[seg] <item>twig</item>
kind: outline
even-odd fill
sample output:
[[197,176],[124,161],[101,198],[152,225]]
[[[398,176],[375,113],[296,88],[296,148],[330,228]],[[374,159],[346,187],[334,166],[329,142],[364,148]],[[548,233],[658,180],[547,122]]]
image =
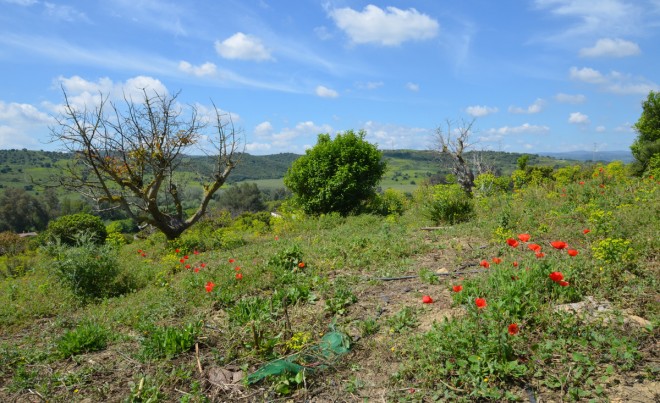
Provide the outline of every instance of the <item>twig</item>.
[[28,392],[31,394],[37,395],[42,401],[47,401],[38,391],[30,389],[28,389]]
[[203,375],[203,371],[200,360],[199,355],[199,348],[198,343],[195,343],[195,353],[197,365],[200,375]]
[[[409,275],[411,276],[391,277],[385,277],[373,278],[373,280],[388,281],[402,280],[409,279],[418,278],[418,275]],[[469,271],[461,271],[442,273],[434,273],[434,275],[439,276],[447,276],[465,274],[478,273],[483,271],[479,270],[471,270]],[[468,265],[472,267],[472,264]]]

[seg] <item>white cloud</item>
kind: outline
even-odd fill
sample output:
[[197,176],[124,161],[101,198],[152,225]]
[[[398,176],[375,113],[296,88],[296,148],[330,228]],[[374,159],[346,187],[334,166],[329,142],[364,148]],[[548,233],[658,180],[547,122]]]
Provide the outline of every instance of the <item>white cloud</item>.
[[547,126],[532,125],[528,123],[523,124],[519,126],[509,127],[511,126],[505,126],[498,128],[491,128],[484,133],[489,134],[511,135],[520,134],[538,134],[547,132],[551,129]]
[[214,63],[208,62],[198,66],[195,66],[186,61],[181,61],[179,64],[179,70],[184,72],[190,74],[200,77],[205,76],[210,76],[215,74],[217,69],[216,65]]
[[576,67],[569,68],[569,77],[574,80],[581,81],[591,84],[596,84],[600,86],[601,90],[612,93],[624,95],[631,94],[648,94],[651,90],[656,91],[660,90],[659,85],[643,77],[635,76],[614,71],[607,74],[603,74],[597,70],[587,67],[579,69]]
[[327,28],[324,26],[320,26],[313,29],[318,38],[322,40],[328,40],[332,38],[332,34],[329,33]]
[[378,144],[379,148],[384,149],[419,149],[428,148],[431,141],[432,131],[426,128],[411,127],[393,124],[387,124],[371,121],[367,121],[362,127],[367,133],[366,139],[371,142]]
[[15,4],[21,6],[30,6],[35,4],[39,2],[36,0],[0,0],[3,2],[11,4]]
[[541,112],[545,104],[545,100],[538,98],[530,105],[526,108],[511,106],[507,109],[510,113],[519,114],[535,114]]
[[589,124],[590,122],[589,117],[586,115],[579,112],[572,112],[574,113],[570,113],[570,115],[568,119],[568,122],[574,124]]
[[481,117],[498,112],[498,107],[493,107],[476,105],[474,106],[470,106],[465,109],[468,114],[475,117]]
[[318,87],[317,85],[315,92],[317,96],[325,98],[335,98],[339,96],[338,92],[334,90],[321,85],[319,85]]
[[571,22],[569,26],[559,25],[560,34],[552,35],[546,35],[547,40],[562,42],[574,39],[581,39],[588,37],[610,35],[619,36],[642,33],[646,27],[644,7],[639,3],[622,0],[599,0],[596,6],[593,0],[535,0],[536,6],[542,9],[547,9],[558,18],[563,18]]
[[632,124],[628,122],[614,128],[614,131],[619,132],[630,133],[634,133],[634,129]]
[[258,143],[252,142],[254,143],[247,143],[245,149],[246,147],[246,152],[253,154],[259,155],[263,155],[271,152],[272,148],[270,144],[266,143]]
[[[144,96],[143,90],[146,90],[148,95],[156,93],[163,95],[168,94],[168,90],[160,80],[146,76],[137,76],[129,79],[124,82],[114,82],[107,77],[100,78],[97,82],[85,80],[79,76],[73,76],[68,78],[61,76],[56,80],[57,87],[61,86],[67,94],[69,102],[75,109],[93,108],[101,103],[102,97],[106,97],[110,100],[122,100],[125,98],[136,102],[140,102]],[[63,105],[45,104],[52,111],[59,113],[63,111]]]
[[37,141],[37,138],[43,138],[49,131],[48,127],[54,123],[54,119],[46,113],[41,111],[31,104],[13,103],[15,102],[7,103],[0,101],[0,149],[41,148],[44,146]]
[[601,133],[606,131],[606,127],[602,125],[600,125],[595,128],[595,130],[596,132]]
[[608,38],[604,38],[598,40],[594,46],[589,48],[582,48],[579,53],[581,57],[618,57],[618,58],[638,55],[642,52],[636,43],[617,38],[613,39]]
[[410,82],[409,82],[404,86],[409,90],[415,92],[419,91],[420,88],[418,84]]
[[438,22],[427,15],[420,13],[414,8],[404,10],[394,7],[388,7],[384,10],[374,5],[369,4],[360,12],[347,7],[332,10],[328,13],[337,26],[346,33],[353,43],[358,44],[374,43],[385,46],[397,46],[406,41],[413,40],[423,40],[432,38],[437,35],[439,28]]
[[576,104],[580,104],[586,102],[586,96],[585,96],[581,94],[576,94],[574,95],[562,93],[559,93],[555,95],[555,100],[561,103]]
[[268,121],[264,121],[256,126],[254,130],[254,132],[257,137],[262,138],[271,135],[273,131],[273,127],[271,123]]
[[367,83],[360,82],[356,83],[356,87],[360,89],[362,89],[373,90],[381,87],[385,84],[381,81],[378,82],[365,82]]
[[88,18],[85,13],[81,12],[74,8],[70,6],[64,5],[60,5],[48,2],[44,2],[44,13],[49,17],[55,19],[69,22],[80,21],[90,22]]
[[[213,125],[217,125],[217,120],[216,109],[212,106],[207,106],[197,102],[193,105],[197,112],[197,117],[201,123]],[[226,111],[220,108],[217,108],[217,113],[220,114],[221,118],[223,122],[227,122],[231,121],[233,123],[239,122],[241,118],[239,114],[232,112]]]
[[259,61],[274,60],[271,55],[269,50],[264,46],[259,38],[249,35],[243,34],[242,32],[238,32],[221,42],[219,40],[215,42],[215,48],[218,54],[224,58],[229,59],[248,60]]

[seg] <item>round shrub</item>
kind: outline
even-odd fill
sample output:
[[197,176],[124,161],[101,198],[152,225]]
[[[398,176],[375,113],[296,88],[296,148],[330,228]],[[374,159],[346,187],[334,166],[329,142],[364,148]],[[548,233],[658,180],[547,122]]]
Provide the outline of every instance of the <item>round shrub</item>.
[[449,184],[447,185],[437,185],[433,187],[433,193],[430,200],[427,204],[427,210],[432,220],[437,223],[443,223],[454,224],[470,220],[474,212],[474,208],[471,195],[466,192],[457,184]]
[[63,243],[69,245],[75,245],[79,236],[84,233],[92,237],[93,241],[98,244],[104,243],[107,236],[107,230],[102,220],[98,217],[85,213],[79,213],[71,215],[66,215],[50,222],[47,230],[49,235],[58,239]]

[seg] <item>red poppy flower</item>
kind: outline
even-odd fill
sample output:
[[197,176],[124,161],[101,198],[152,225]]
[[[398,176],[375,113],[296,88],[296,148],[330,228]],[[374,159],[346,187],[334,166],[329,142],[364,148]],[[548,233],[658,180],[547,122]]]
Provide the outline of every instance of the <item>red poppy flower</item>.
[[240,271],[242,269],[238,266],[237,266],[233,269],[236,271]]
[[578,255],[578,251],[574,249],[568,249],[567,251],[568,255],[573,256],[573,257]]
[[530,250],[537,252],[541,250],[541,246],[537,244],[533,243],[527,245]]
[[531,238],[529,234],[525,233],[523,233],[518,235],[518,239],[519,239],[523,242],[528,242],[530,238]]
[[563,287],[569,286],[569,282],[562,280],[558,282],[559,285]]
[[554,241],[550,243],[553,247],[554,248],[560,250],[565,248],[568,246],[566,242],[560,241]]
[[583,232],[583,234],[588,234],[590,231],[590,229],[584,229]]
[[280,239],[278,238],[280,237],[276,236],[273,238],[277,241]]
[[183,259],[184,257],[184,260],[188,260],[189,258],[189,256],[188,255],[184,255]]
[[202,268],[206,267],[206,264],[205,263],[201,263],[200,265]]
[[519,280],[519,277],[517,276],[511,276],[511,279],[514,281]]
[[199,252],[196,250],[194,250],[193,254],[194,252],[194,255],[199,255]]
[[146,253],[142,253],[141,255],[142,257],[146,257]]
[[484,267],[485,268],[489,268],[490,266],[489,262],[487,260],[483,260],[480,262],[480,266]]
[[140,253],[144,252],[140,249],[138,249],[137,252],[138,254],[142,254]]
[[232,265],[235,261],[235,259],[231,258],[229,260],[230,265],[231,263]]
[[235,277],[237,280],[241,280],[243,277],[242,273],[236,273]]
[[428,295],[424,295],[422,298],[422,302],[426,304],[428,304],[433,303],[433,299],[429,296]]
[[481,309],[487,306],[486,300],[483,298],[477,298],[475,299],[475,303],[477,307],[477,308]]
[[494,257],[492,260],[492,262],[496,264],[500,264],[502,261],[502,259],[498,257]]
[[185,261],[185,259],[180,259],[180,261],[179,259],[180,263],[184,263]]
[[299,264],[298,262],[298,267],[302,269],[303,268],[305,267],[305,263],[304,262],[300,262]]
[[176,254],[180,253],[180,249],[176,248],[178,249],[175,249],[175,253],[178,253]]
[[579,185],[583,185],[586,183],[584,181],[580,181],[579,184]]
[[506,241],[508,245],[515,248],[518,247],[519,244],[518,241],[512,238],[508,238]]
[[545,254],[542,252],[536,252],[535,255],[537,259],[539,259],[545,257]]
[[561,281],[564,278],[562,273],[560,272],[553,272],[549,274],[549,277],[552,281],[557,282]]
[[197,267],[192,270],[196,273],[198,273],[200,270],[201,269]]
[[191,267],[191,265],[190,264],[186,264],[185,267],[186,269],[190,269]]
[[519,326],[515,323],[513,323],[508,326],[508,333],[511,335],[515,335],[519,333]]
[[515,261],[511,264],[515,267],[518,267],[518,263],[519,262]]
[[453,291],[458,293],[458,292],[462,291],[463,287],[462,285],[454,285],[453,287]]
[[206,283],[205,288],[207,292],[208,293],[212,292],[213,289],[216,285],[212,282],[210,281]]

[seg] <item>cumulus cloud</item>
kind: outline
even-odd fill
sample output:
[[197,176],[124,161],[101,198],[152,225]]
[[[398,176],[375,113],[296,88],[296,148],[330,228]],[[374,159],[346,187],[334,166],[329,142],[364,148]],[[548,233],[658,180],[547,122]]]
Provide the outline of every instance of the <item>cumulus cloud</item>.
[[493,107],[476,105],[474,106],[470,106],[465,109],[466,113],[467,113],[472,116],[477,117],[481,117],[498,112],[498,107]]
[[208,62],[198,66],[195,66],[186,61],[180,61],[179,66],[179,70],[184,72],[190,74],[200,77],[205,76],[211,76],[215,74],[217,69],[216,65],[214,63]]
[[498,128],[491,128],[484,133],[488,134],[511,135],[522,134],[539,134],[548,132],[551,129],[547,126],[532,125],[528,123],[523,124],[518,126],[505,126]]
[[532,104],[525,108],[513,106],[510,106],[508,110],[510,113],[519,114],[535,114],[541,112],[545,105],[545,101],[541,98],[537,98]]
[[581,94],[575,94],[573,95],[569,94],[559,93],[555,95],[555,99],[556,101],[561,103],[576,104],[580,104],[585,102],[587,97]]
[[570,113],[570,115],[568,119],[568,122],[574,124],[581,124],[579,125],[585,124],[589,124],[590,122],[589,117],[586,115],[579,112],[572,112],[574,113]]
[[624,95],[631,94],[647,94],[651,91],[656,91],[660,90],[659,85],[643,77],[612,71],[608,74],[604,74],[597,70],[587,67],[582,68],[572,67],[569,70],[569,77],[574,80],[584,82],[590,84],[598,85],[601,90],[612,93]]
[[[93,108],[101,103],[103,98],[107,98],[110,100],[121,100],[125,98],[139,103],[144,97],[143,91],[146,90],[148,94],[152,94],[156,93],[162,95],[168,94],[168,90],[160,80],[147,76],[137,76],[129,79],[124,82],[113,82],[109,77],[103,77],[95,81],[90,81],[78,76],[65,77],[61,76],[56,80],[56,87],[62,87],[67,94],[69,102],[75,109]],[[62,113],[65,106],[48,103],[44,103],[50,110],[57,113]]]
[[53,118],[46,113],[41,111],[31,104],[17,103],[6,103],[0,100],[0,149],[29,148],[36,148],[42,146],[37,139],[46,135],[49,131],[48,127],[55,123]]
[[318,87],[317,85],[315,92],[317,96],[325,98],[335,98],[339,96],[338,92],[334,90],[321,85],[319,85]]
[[259,38],[239,32],[221,42],[219,40],[215,42],[215,48],[218,54],[224,58],[229,59],[248,60],[259,61],[274,60],[269,50],[264,46]]
[[368,5],[360,12],[347,7],[330,10],[329,14],[339,28],[346,33],[352,42],[356,44],[366,44],[371,43],[386,46],[397,46],[406,41],[431,39],[437,35],[439,28],[438,22],[427,15],[419,12],[413,8],[405,10],[394,7],[388,7],[382,9],[374,5]]
[[260,153],[289,152],[304,152],[304,145],[315,141],[319,133],[333,133],[333,128],[326,124],[317,124],[312,121],[306,121],[300,122],[293,127],[285,127],[278,131],[275,130],[270,122],[266,121],[257,125],[254,130],[257,141],[246,143],[246,151],[258,154]]
[[260,138],[262,138],[268,136],[273,133],[273,128],[272,124],[268,121],[264,121],[256,126],[254,130],[255,135]]
[[638,55],[642,52],[636,43],[617,38],[613,39],[608,38],[604,38],[598,40],[594,46],[589,48],[582,48],[579,53],[580,56],[585,57],[615,57],[619,58]]
[[595,130],[596,132],[601,133],[606,131],[606,127],[602,125],[600,125],[595,128]]
[[387,124],[371,121],[367,121],[362,127],[367,133],[367,140],[378,145],[382,149],[422,149],[427,148],[431,140],[432,132],[430,129],[392,124]]
[[409,82],[404,86],[409,90],[415,92],[419,91],[420,88],[418,84],[410,82]]

